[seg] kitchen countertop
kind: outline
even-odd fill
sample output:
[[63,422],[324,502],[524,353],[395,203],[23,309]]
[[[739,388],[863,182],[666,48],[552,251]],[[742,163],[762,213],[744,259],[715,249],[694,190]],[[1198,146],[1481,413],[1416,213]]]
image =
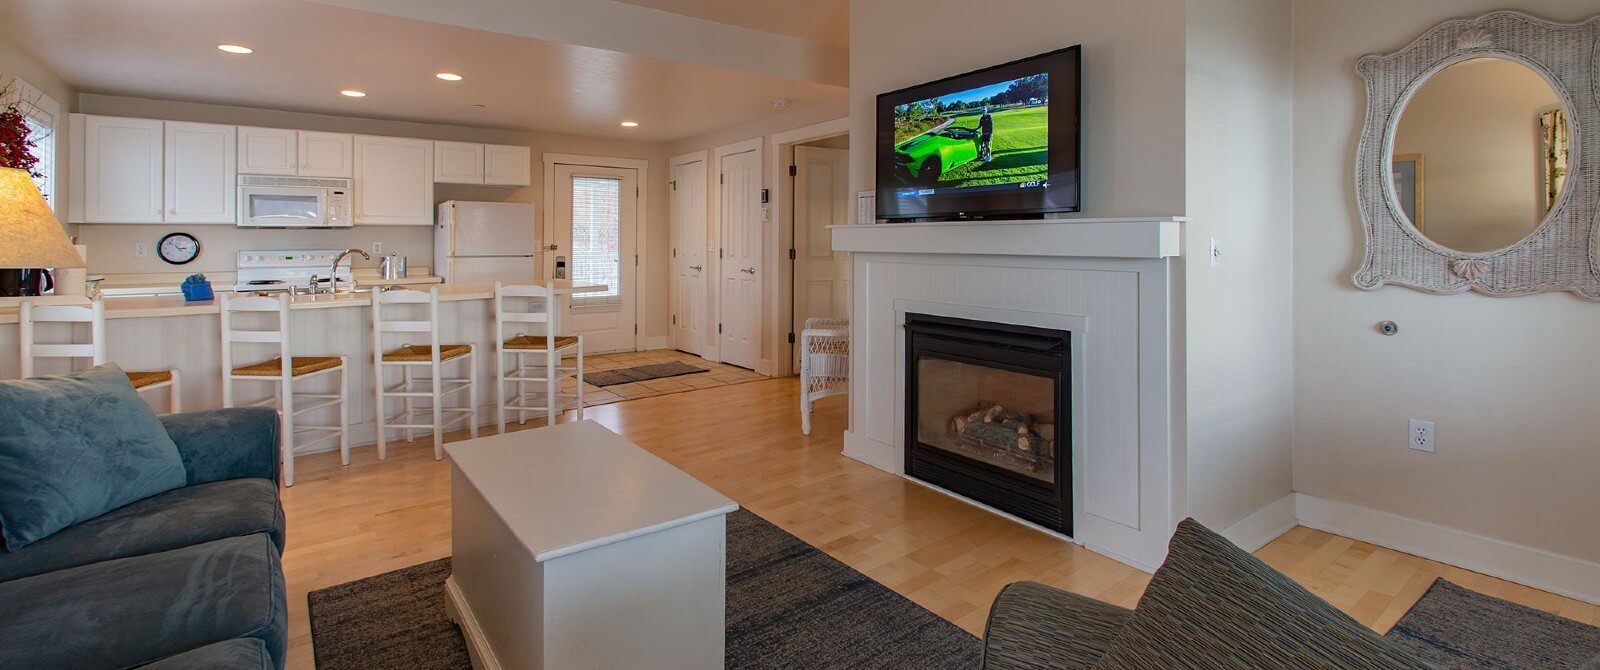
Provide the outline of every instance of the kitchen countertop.
[[[139,275],[108,275],[101,285],[102,295],[108,298],[116,298],[168,294],[178,296],[181,292],[179,287],[185,276],[162,276],[158,279]],[[355,270],[354,281],[358,287],[378,285],[385,286],[431,284],[439,284],[444,281],[439,277],[426,274],[414,274],[394,279],[382,279],[376,271],[364,268]],[[235,272],[206,274],[216,290],[236,284]]]
[[[116,319],[204,315],[220,313],[217,300],[188,302],[178,295],[117,297],[111,296],[104,298],[106,319]],[[367,306],[372,303],[368,292],[350,293],[346,292],[332,295],[298,295],[291,298],[291,310],[307,310]],[[494,295],[494,284],[490,282],[476,283],[451,283],[438,285],[440,302],[492,299]],[[571,280],[554,280],[535,282],[552,288],[558,294],[568,294],[605,291],[606,287],[602,285],[573,286]],[[13,324],[18,322],[17,308],[0,308],[0,324]],[[45,303],[60,300],[52,296],[39,300]]]

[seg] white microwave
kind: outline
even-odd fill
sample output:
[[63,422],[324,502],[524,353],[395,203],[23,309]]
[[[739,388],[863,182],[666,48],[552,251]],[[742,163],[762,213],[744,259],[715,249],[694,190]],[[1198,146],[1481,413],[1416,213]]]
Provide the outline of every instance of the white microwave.
[[332,179],[243,175],[238,178],[237,226],[260,228],[343,228],[352,226],[350,196],[352,192],[351,181],[347,179]]

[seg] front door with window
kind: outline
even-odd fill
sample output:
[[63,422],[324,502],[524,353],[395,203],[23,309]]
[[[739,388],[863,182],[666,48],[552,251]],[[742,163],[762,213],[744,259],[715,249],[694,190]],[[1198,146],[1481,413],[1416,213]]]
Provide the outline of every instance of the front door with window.
[[554,249],[547,248],[544,266],[547,277],[572,279],[575,284],[605,284],[606,291],[573,295],[568,331],[585,336],[585,350],[591,352],[634,350],[636,330],[635,310],[637,257],[638,175],[635,169],[558,164],[554,166],[552,208],[547,239]]

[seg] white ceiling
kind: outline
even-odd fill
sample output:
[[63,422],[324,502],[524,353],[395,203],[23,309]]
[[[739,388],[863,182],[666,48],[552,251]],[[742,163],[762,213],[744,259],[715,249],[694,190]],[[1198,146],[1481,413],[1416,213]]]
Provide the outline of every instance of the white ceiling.
[[[685,138],[775,114],[773,98],[791,98],[796,108],[842,99],[847,89],[811,82],[471,29],[297,0],[171,0],[0,0],[0,35],[34,55],[83,92],[414,121],[661,141]],[[639,4],[735,5],[737,0],[637,0]],[[222,42],[245,44],[257,50],[248,56],[226,55],[213,47]],[[461,73],[466,80],[451,84],[432,77],[441,70]],[[365,90],[369,96],[352,100],[337,93],[346,88]],[[639,128],[620,128],[624,119],[639,121]],[[781,4],[800,4],[791,0],[769,0]]]
[[626,3],[777,34],[786,35],[838,47],[847,47],[849,34],[849,0],[616,0]]

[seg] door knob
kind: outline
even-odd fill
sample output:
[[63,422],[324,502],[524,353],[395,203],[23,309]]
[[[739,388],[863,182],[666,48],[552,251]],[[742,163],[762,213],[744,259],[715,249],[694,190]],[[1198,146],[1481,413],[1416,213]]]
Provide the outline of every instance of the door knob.
[[752,275],[756,274],[755,268],[751,267],[752,268],[744,268],[739,271]]
[[689,269],[696,271],[700,271],[704,268],[700,265],[692,265],[688,267],[691,268]]
[[554,251],[558,249],[558,244],[547,244],[544,248],[549,251]]

